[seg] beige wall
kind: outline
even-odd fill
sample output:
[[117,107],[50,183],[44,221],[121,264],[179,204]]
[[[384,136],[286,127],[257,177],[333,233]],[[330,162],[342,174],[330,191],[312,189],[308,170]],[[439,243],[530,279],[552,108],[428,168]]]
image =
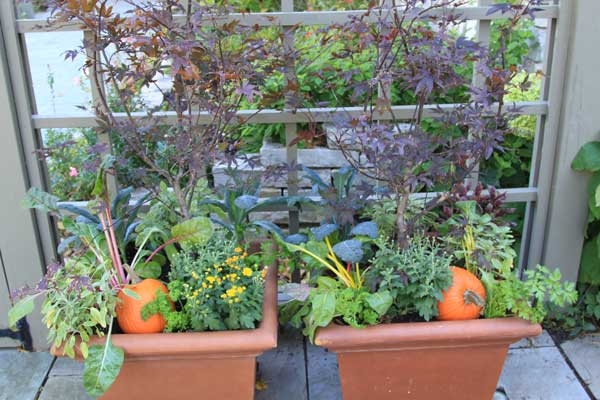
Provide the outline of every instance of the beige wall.
[[554,155],[554,166],[549,209],[545,234],[545,243],[542,259],[543,263],[552,267],[560,267],[566,279],[576,280],[578,271],[587,211],[586,192],[587,178],[584,174],[572,172],[570,164],[578,149],[586,142],[592,140],[600,140],[600,25],[597,20],[600,10],[600,1],[592,0],[562,0],[561,3],[571,3],[573,7],[568,39],[567,60],[564,83],[562,87],[562,104],[557,108],[550,105],[551,110],[560,110],[557,151]]
[[[12,92],[1,32],[0,30],[0,144],[0,222],[0,250],[2,257],[2,265],[4,274],[0,275],[0,279],[4,281],[0,286],[0,327],[5,328],[7,324],[7,318],[6,314],[9,307],[8,289],[15,289],[27,283],[34,284],[42,275],[42,268],[43,264],[37,237],[36,229],[32,213],[21,206],[21,201],[26,191],[28,178],[23,167],[23,153],[19,139],[19,130],[15,115],[14,104],[14,96]],[[45,332],[41,323],[39,313],[28,319],[36,348],[46,348]],[[13,341],[1,341],[0,346],[11,345]]]

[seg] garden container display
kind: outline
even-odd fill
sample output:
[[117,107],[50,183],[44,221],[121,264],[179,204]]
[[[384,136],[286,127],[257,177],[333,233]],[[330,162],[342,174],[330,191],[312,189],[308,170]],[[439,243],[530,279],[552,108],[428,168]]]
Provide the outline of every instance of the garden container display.
[[346,326],[332,324],[317,331],[315,343],[337,353],[341,386],[344,400],[398,400],[402,399],[419,400],[483,400],[492,399],[501,373],[509,345],[523,338],[535,336],[541,334],[541,326],[518,318],[499,318],[458,321],[384,324],[358,329]]

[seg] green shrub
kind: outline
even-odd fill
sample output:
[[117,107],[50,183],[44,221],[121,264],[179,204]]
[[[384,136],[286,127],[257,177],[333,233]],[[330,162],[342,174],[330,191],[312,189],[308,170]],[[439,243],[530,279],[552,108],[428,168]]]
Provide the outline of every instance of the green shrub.
[[90,200],[95,178],[95,174],[88,169],[90,165],[94,165],[97,161],[96,156],[88,151],[89,147],[95,145],[97,140],[94,132],[90,129],[48,129],[43,132],[45,150],[44,152],[50,183],[50,192],[62,200]]

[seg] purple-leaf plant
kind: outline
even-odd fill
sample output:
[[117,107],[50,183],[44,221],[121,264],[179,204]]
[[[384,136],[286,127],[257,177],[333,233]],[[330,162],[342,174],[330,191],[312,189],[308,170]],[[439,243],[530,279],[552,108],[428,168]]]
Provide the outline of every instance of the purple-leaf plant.
[[[396,240],[401,249],[405,246],[415,222],[406,213],[411,193],[442,186],[448,189],[454,184],[467,178],[482,158],[490,157],[495,150],[500,150],[504,135],[509,131],[508,121],[519,111],[505,105],[503,100],[509,86],[519,70],[519,66],[505,64],[503,44],[498,52],[493,53],[488,48],[461,34],[457,28],[463,21],[460,16],[460,6],[469,2],[461,0],[396,0],[387,3],[393,7],[374,7],[364,15],[352,18],[346,23],[328,28],[337,40],[343,40],[347,47],[341,56],[350,57],[362,52],[377,49],[372,58],[372,76],[367,81],[355,82],[349,76],[348,85],[354,85],[356,97],[362,100],[362,113],[338,119],[337,142],[350,164],[370,179],[384,183],[394,197],[396,205]],[[512,22],[501,33],[501,37],[507,37],[520,18],[529,17],[538,1],[524,1],[518,4],[503,5],[490,11],[503,11]],[[391,89],[414,93],[416,104],[408,116],[399,114],[399,109],[392,106]],[[465,103],[441,106],[431,103],[458,88],[466,88],[470,100]],[[465,74],[463,70],[473,70],[479,84],[473,84],[473,74]],[[445,197],[441,196],[440,201],[429,205],[439,205]]]
[[[183,219],[190,218],[190,204],[198,182],[210,172],[211,166],[220,161],[231,162],[236,156],[231,150],[236,140],[237,128],[255,114],[249,111],[242,119],[237,113],[246,103],[262,104],[260,88],[264,78],[281,67],[282,51],[280,36],[273,32],[266,34],[257,27],[244,25],[229,16],[229,8],[215,5],[204,6],[198,1],[168,0],[162,1],[124,0],[132,10],[120,16],[110,5],[111,1],[103,0],[72,1],[50,0],[53,21],[58,24],[75,22],[90,32],[79,49],[67,53],[66,58],[85,57],[84,66],[91,74],[93,88],[99,99],[95,107],[100,132],[117,138],[120,145],[116,155],[123,161],[135,156],[143,166],[135,173],[142,185],[151,190],[158,187],[158,180],[164,181],[172,190],[178,202],[179,212]],[[142,88],[148,88],[159,94],[158,104],[148,105],[140,95]]]

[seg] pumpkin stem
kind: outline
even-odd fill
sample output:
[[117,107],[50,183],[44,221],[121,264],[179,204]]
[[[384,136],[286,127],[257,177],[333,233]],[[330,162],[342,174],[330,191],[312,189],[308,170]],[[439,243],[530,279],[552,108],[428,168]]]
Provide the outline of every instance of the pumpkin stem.
[[463,296],[465,305],[466,304],[473,304],[479,307],[484,307],[485,305],[485,300],[477,293],[469,289],[465,290],[465,291]]

